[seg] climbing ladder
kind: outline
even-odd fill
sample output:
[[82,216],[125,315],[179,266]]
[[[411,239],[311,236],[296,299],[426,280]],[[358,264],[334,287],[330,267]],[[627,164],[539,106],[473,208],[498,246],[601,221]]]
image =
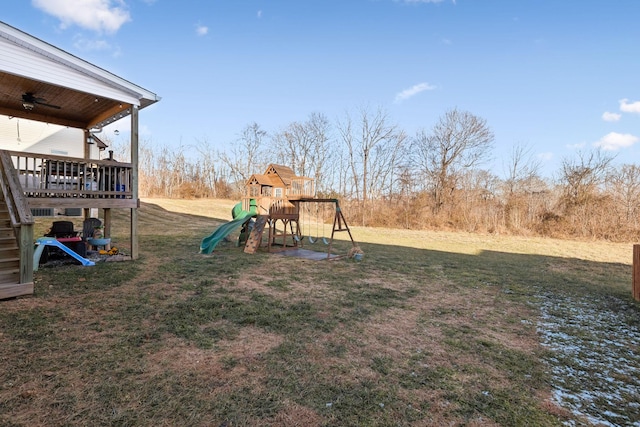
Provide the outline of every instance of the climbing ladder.
[[250,254],[254,254],[260,245],[262,240],[262,236],[264,231],[265,226],[269,217],[268,215],[258,215],[252,230],[245,244],[244,253]]

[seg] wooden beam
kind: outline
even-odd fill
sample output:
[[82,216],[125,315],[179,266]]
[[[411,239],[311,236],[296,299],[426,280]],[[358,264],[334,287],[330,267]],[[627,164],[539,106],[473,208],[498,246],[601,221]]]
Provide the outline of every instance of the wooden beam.
[[0,107],[0,114],[8,116],[43,122],[53,124],[82,129],[86,128],[86,123],[76,120],[52,116],[51,115],[41,114],[32,111],[12,109],[4,107]]
[[69,208],[99,208],[134,208],[139,206],[138,201],[133,199],[105,198],[106,199],[88,198],[66,198],[45,197],[41,198],[28,198],[27,200],[30,208],[56,208],[60,209]]
[[29,224],[20,226],[20,255],[21,259],[20,266],[20,284],[31,284],[31,291],[33,291],[33,274],[34,236],[33,225]]
[[[131,160],[132,168],[131,187],[132,199],[137,203],[139,200],[139,193],[138,186],[139,182],[138,178],[139,146],[139,111],[137,106],[131,106]],[[133,260],[137,259],[139,255],[138,236],[138,211],[137,206],[131,209],[131,227],[130,231],[131,245],[131,256]]]
[[633,297],[636,301],[640,301],[640,245],[636,244],[633,247],[633,262],[632,293]]
[[90,134],[89,130],[85,129],[84,131],[83,148],[83,155],[84,159],[90,159],[91,151],[91,147],[88,143],[88,139]]
[[124,118],[125,113],[128,109],[133,107],[129,104],[122,103],[122,104],[117,105],[95,117],[92,121],[87,124],[87,128],[91,128],[97,124],[109,118],[118,114],[118,113],[122,113]]
[[112,215],[111,209],[109,208],[105,208],[104,211],[104,236],[110,238],[111,236]]
[[34,285],[31,281],[31,283],[13,284],[0,284],[0,299],[5,299],[20,296],[26,295],[30,295],[34,293]]

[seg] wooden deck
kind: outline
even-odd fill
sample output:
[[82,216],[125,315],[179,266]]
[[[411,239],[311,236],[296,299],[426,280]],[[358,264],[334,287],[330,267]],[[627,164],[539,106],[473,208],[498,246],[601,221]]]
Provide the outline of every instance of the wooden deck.
[[33,293],[33,254],[34,250],[33,229],[34,222],[31,210],[35,208],[103,208],[104,212],[105,235],[110,235],[111,208],[132,208],[131,251],[134,260],[137,256],[137,229],[136,225],[138,201],[132,190],[134,183],[134,169],[132,164],[113,161],[75,158],[31,153],[0,150],[0,299],[8,298]]
[[9,151],[14,166],[18,174],[19,182],[31,208],[137,208],[138,201],[133,199],[132,190],[132,178],[133,168],[132,164],[113,161],[75,158],[23,152]]

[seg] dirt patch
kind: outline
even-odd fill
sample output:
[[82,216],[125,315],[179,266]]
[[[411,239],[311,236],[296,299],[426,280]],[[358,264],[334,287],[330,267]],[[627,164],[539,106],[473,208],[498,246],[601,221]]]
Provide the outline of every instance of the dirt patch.
[[308,408],[287,400],[288,401],[282,402],[282,408],[269,424],[276,426],[305,427],[311,427],[324,425],[323,418],[315,411]]
[[249,365],[254,361],[260,358],[266,352],[282,343],[282,336],[265,332],[259,328],[243,327],[233,340],[222,340],[216,343],[215,348],[211,349],[200,349],[192,346],[175,337],[167,337],[163,338],[164,345],[162,350],[149,355],[148,360],[152,366],[162,366],[163,369],[201,371],[213,370],[211,374],[219,374],[225,358],[234,358],[236,363],[243,365]]

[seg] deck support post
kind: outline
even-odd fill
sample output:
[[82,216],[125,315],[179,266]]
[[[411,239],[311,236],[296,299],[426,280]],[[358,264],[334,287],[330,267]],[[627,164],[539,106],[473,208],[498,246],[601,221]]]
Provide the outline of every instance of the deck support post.
[[640,301],[640,244],[633,244],[633,268],[632,293],[633,297],[636,301]]
[[138,177],[139,169],[138,165],[139,157],[139,113],[138,106],[132,104],[131,109],[131,160],[132,168],[131,187],[132,198],[137,202],[137,206],[131,209],[131,223],[130,236],[131,240],[130,245],[132,259],[136,260],[139,256],[138,233],[138,219],[139,197],[139,191],[138,187],[139,181]]

